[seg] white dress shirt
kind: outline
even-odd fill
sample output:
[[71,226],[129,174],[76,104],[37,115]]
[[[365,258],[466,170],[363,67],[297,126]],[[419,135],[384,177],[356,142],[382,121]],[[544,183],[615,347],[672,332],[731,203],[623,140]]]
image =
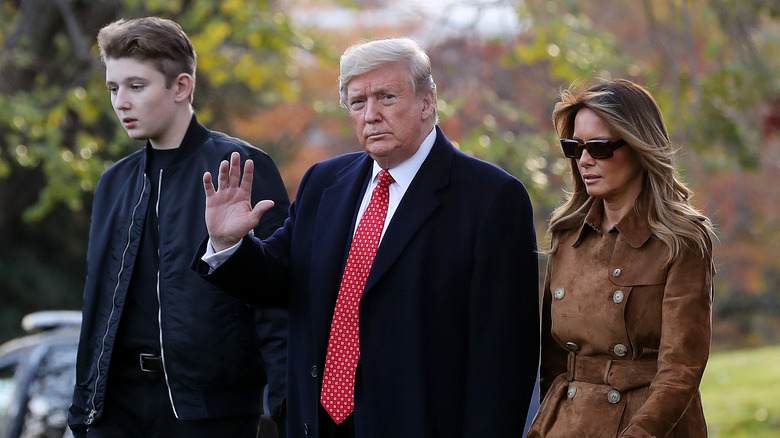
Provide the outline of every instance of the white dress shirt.
[[[380,239],[380,243],[391,220],[404,195],[432,148],[436,138],[436,130],[434,128],[424,140],[414,155],[393,168],[388,170],[395,181],[389,186],[389,201],[387,214]],[[242,241],[231,247],[216,253],[209,238],[206,252],[201,258],[214,270],[237,251]],[[372,193],[378,182],[378,173],[383,169],[374,161],[372,171],[372,177],[362,199],[353,230],[353,236],[358,224],[369,204]]]

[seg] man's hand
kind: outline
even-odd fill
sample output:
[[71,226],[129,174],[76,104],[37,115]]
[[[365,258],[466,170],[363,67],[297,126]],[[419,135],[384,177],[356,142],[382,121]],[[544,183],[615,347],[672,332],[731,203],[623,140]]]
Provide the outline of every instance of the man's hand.
[[210,172],[204,173],[203,180],[206,198],[205,220],[211,242],[215,251],[219,252],[236,244],[258,224],[263,214],[275,205],[272,200],[264,200],[257,203],[253,208],[251,204],[251,195],[253,180],[254,164],[251,159],[247,159],[244,166],[243,179],[240,170],[240,156],[238,152],[232,152],[229,164],[226,159],[220,163],[218,179],[218,190],[215,190]]

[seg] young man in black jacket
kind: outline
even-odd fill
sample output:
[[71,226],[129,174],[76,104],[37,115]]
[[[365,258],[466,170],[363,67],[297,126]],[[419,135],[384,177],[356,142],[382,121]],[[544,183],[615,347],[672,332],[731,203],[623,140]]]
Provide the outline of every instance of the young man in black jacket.
[[235,152],[255,162],[253,191],[258,199],[273,199],[275,207],[253,231],[257,236],[268,236],[283,223],[290,202],[276,166],[269,156],[243,141],[206,128],[198,122],[191,105],[195,82],[196,56],[191,41],[176,22],[153,17],[113,22],[99,31],[98,42],[106,70],[106,83],[114,110],[129,137],[147,142],[144,148],[117,162],[103,174],[95,193],[88,250],[82,326],[73,403],[69,413],[69,425],[77,437],[255,437],[263,407],[263,386],[270,381],[269,407],[273,418],[283,424],[280,404],[284,393],[286,350],[286,312],[279,310],[255,310],[199,278],[188,266],[206,232],[204,218],[204,199],[199,182],[205,171],[215,172],[220,162]]

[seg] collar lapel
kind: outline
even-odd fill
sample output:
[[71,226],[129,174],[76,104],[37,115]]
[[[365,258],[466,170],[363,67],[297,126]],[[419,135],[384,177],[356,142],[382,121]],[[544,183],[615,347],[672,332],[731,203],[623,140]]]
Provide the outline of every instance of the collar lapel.
[[[315,221],[310,268],[309,284],[314,333],[324,332],[328,334],[346,256],[359,200],[365,188],[373,161],[364,154],[344,168],[338,175],[335,183],[323,191]],[[326,312],[319,312],[315,309],[330,309]]]
[[431,151],[414,178],[397,209],[388,227],[380,245],[369,275],[364,293],[368,293],[373,286],[389,269],[418,230],[426,220],[438,207],[440,203],[436,193],[449,184],[451,162],[455,154],[455,150],[437,125],[437,138]]

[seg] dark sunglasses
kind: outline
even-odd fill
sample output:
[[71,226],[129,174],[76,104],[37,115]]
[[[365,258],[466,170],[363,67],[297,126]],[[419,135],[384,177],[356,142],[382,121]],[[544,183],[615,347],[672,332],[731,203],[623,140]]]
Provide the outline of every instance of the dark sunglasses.
[[612,141],[604,139],[596,139],[585,142],[580,140],[568,139],[562,138],[560,141],[565,156],[569,158],[581,158],[583,150],[587,150],[592,158],[597,159],[606,159],[612,157],[615,150],[626,144],[625,140]]

